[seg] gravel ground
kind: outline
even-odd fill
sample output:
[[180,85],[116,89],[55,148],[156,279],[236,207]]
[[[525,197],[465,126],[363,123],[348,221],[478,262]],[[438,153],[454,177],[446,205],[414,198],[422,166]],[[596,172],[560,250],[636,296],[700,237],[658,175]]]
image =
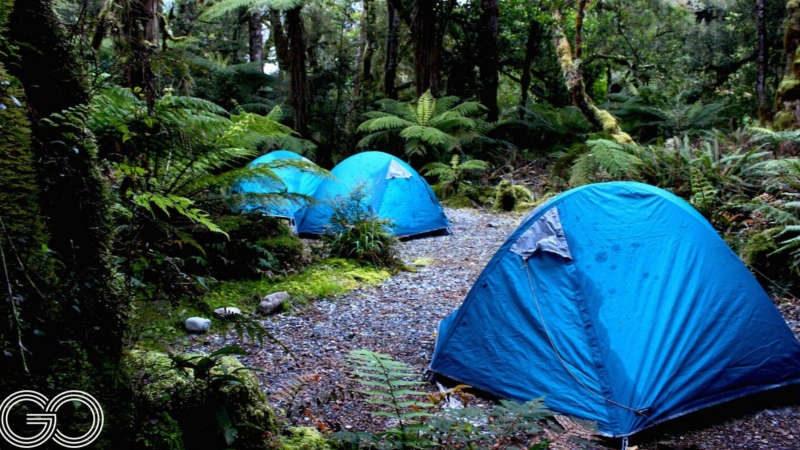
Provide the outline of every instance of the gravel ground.
[[[263,322],[268,330],[293,352],[293,359],[278,345],[250,346],[250,356],[243,358],[244,364],[264,370],[261,375],[276,408],[288,414],[290,422],[307,425],[322,425],[332,430],[380,430],[392,424],[365,413],[364,402],[352,397],[353,383],[345,375],[344,357],[351,350],[363,348],[389,354],[423,372],[429,364],[435,340],[434,334],[440,320],[457,308],[484,266],[522,217],[469,210],[445,209],[453,225],[454,234],[444,236],[427,237],[403,242],[400,252],[404,261],[409,264],[420,258],[432,258],[433,263],[414,272],[403,272],[381,284],[357,289],[335,299],[317,301],[303,311],[274,316]],[[632,439],[630,444],[641,449],[800,448],[800,396],[793,390],[727,405],[696,414]],[[776,298],[779,308],[796,334],[800,335],[800,302]],[[212,335],[194,345],[195,349],[208,350],[222,345],[223,338]],[[598,441],[589,447],[619,447],[619,441]],[[571,448],[579,445],[566,443],[553,448]],[[477,405],[486,404],[487,400],[477,399]]]

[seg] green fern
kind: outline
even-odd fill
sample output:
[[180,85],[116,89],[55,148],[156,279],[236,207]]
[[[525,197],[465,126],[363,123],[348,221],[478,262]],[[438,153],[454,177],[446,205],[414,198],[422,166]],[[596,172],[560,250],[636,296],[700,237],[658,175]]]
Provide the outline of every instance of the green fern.
[[437,178],[437,185],[441,190],[442,196],[446,198],[451,195],[458,195],[462,188],[465,176],[469,172],[482,172],[488,169],[489,165],[485,161],[474,159],[469,159],[461,161],[459,155],[453,155],[449,165],[439,162],[430,163],[422,168],[423,174],[427,176],[432,176]]
[[404,363],[393,359],[389,355],[362,349],[350,352],[348,358],[355,381],[366,388],[358,391],[366,397],[366,402],[383,409],[369,412],[373,415],[390,418],[396,420],[398,424],[397,428],[386,432],[392,440],[396,440],[404,444],[415,443],[420,444],[420,420],[432,415],[429,411],[433,405],[417,398],[426,398],[428,393],[412,389],[426,383],[412,380],[420,376],[416,371]]
[[367,134],[359,141],[358,146],[364,148],[386,140],[396,133],[404,140],[406,154],[410,156],[424,156],[433,150],[448,152],[461,149],[465,144],[484,134],[486,130],[481,129],[482,122],[473,116],[480,114],[485,108],[477,102],[466,102],[458,104],[458,97],[445,97],[437,99],[428,90],[413,104],[407,104],[389,99],[383,99],[376,102],[382,110],[365,113],[366,120],[360,124],[356,131]]
[[601,181],[628,179],[637,180],[641,178],[640,169],[642,165],[642,161],[638,154],[639,150],[637,146],[628,144],[623,144],[606,139],[587,140],[589,151],[578,157],[573,166],[570,173],[570,183],[575,186]]
[[294,8],[298,6],[302,5],[302,0],[220,0],[214,3],[203,12],[200,19],[207,20],[215,20],[227,14],[244,9],[253,11],[258,10],[272,9],[282,11]]

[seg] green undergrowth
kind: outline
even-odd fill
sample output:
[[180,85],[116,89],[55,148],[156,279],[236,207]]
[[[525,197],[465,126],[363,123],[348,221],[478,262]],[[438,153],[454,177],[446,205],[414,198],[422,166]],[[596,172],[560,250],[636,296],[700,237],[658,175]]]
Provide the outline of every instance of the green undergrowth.
[[302,272],[281,277],[265,278],[258,280],[247,280],[227,281],[211,286],[210,290],[201,298],[182,301],[176,305],[165,301],[153,301],[141,302],[135,307],[132,330],[132,339],[137,347],[161,349],[164,343],[172,343],[186,336],[183,325],[185,319],[194,315],[212,319],[211,331],[219,330],[224,321],[213,316],[213,310],[222,307],[238,307],[245,313],[255,313],[260,298],[275,292],[284,291],[290,293],[290,299],[284,303],[284,309],[290,310],[318,298],[328,298],[345,293],[360,286],[377,284],[389,278],[391,274],[390,270],[376,268],[368,265],[363,266],[351,260],[336,258],[331,258],[314,263]]
[[213,288],[202,300],[213,309],[226,306],[236,306],[245,311],[253,311],[257,305],[253,297],[258,296],[262,297],[274,292],[285,291],[289,293],[291,298],[287,307],[303,304],[310,300],[342,294],[359,286],[376,284],[391,277],[390,271],[369,266],[363,266],[351,260],[336,258],[331,258],[313,264],[303,272],[280,278],[224,282]]

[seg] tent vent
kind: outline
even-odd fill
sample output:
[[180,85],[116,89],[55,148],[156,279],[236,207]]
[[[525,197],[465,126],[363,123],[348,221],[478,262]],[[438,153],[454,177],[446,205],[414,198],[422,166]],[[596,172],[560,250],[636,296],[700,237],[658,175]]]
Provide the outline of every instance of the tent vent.
[[396,160],[391,160],[387,173],[386,179],[388,180],[396,178],[410,178],[411,174],[400,164]]
[[570,252],[564,231],[562,226],[557,208],[553,207],[546,212],[534,223],[530,227],[514,244],[511,248],[511,251],[526,260],[533,256],[537,251],[547,252],[558,255],[568,260],[572,260],[572,256]]

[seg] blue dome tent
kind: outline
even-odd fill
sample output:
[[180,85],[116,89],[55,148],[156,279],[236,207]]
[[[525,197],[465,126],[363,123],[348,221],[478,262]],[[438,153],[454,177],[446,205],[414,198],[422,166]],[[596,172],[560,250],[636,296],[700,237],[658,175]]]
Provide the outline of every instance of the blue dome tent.
[[[259,176],[240,181],[232,188],[239,192],[247,194],[263,194],[284,192],[303,195],[311,197],[323,180],[319,175],[292,166],[272,168],[272,172],[281,180],[276,180],[267,176]],[[265,202],[260,199],[252,199],[239,206],[244,211],[261,211],[268,215],[287,218],[293,221],[306,203],[299,200],[278,200]],[[285,150],[277,150],[257,158],[248,164],[248,168],[252,168],[282,160],[300,160],[308,163],[312,161],[293,152]]]
[[394,233],[400,237],[405,237],[447,230],[450,224],[434,193],[426,181],[410,166],[398,158],[382,152],[368,151],[351,156],[340,163],[331,171],[333,178],[322,182],[313,196],[318,202],[305,209],[298,221],[297,227],[298,233],[311,234],[324,234],[333,213],[333,203],[347,199],[356,188],[362,187],[364,195],[363,204],[381,219],[388,219],[392,221]]
[[532,212],[494,255],[458,309],[441,322],[430,370],[502,397],[523,401],[542,396],[552,410],[596,421],[600,433],[619,438],[693,411],[761,391],[800,382],[800,344],[757,281],[706,220],[686,202],[661,189],[634,182],[613,182],[586,186],[563,193]]

